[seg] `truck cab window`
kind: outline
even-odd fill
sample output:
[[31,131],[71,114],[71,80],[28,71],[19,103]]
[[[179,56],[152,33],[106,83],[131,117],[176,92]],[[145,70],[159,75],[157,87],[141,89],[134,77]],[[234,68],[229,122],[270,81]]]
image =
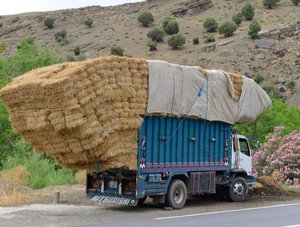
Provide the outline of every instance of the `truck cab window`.
[[247,140],[242,138],[239,139],[239,140],[241,152],[246,155],[249,156],[250,156],[250,151]]

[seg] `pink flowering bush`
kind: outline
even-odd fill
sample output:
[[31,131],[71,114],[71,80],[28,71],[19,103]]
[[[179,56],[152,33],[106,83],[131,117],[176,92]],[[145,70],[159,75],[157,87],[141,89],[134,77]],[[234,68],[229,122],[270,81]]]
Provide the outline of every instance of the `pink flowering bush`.
[[259,175],[272,175],[284,183],[287,182],[291,183],[295,185],[299,184],[300,178],[300,132],[295,131],[288,134],[284,136],[281,136],[281,132],[284,127],[280,126],[274,128],[274,132],[269,134],[265,143],[261,147],[258,152],[256,152],[253,158],[254,174]]

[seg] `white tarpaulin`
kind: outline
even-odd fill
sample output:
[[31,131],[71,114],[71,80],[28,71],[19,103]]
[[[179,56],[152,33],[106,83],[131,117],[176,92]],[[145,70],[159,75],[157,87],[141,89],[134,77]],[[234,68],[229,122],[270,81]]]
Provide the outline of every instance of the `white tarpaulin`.
[[267,94],[253,80],[243,76],[242,94],[238,99],[235,95],[233,83],[223,70],[207,70],[208,76],[204,76],[198,69],[198,67],[186,66],[172,64],[162,61],[157,61],[149,60],[149,80],[148,101],[147,114],[170,114],[180,116],[197,117],[213,121],[221,121],[233,124],[240,123],[252,122],[267,108],[272,104],[271,100]]

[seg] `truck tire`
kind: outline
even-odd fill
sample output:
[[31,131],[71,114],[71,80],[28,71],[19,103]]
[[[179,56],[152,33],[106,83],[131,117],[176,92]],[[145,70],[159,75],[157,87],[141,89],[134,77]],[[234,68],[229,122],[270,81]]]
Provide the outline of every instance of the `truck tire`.
[[166,204],[174,209],[179,209],[183,208],[186,202],[187,196],[187,191],[185,183],[183,181],[176,179],[172,181],[167,194],[166,199]]
[[233,180],[229,188],[228,195],[230,200],[234,202],[240,202],[245,200],[247,196],[248,192],[248,186],[246,180],[242,177],[238,177],[234,179]]

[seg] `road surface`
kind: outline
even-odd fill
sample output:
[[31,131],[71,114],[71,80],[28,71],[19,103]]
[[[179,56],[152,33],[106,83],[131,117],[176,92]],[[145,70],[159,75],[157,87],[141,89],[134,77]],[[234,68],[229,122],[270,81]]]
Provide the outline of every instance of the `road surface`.
[[189,201],[185,208],[181,210],[177,210],[167,211],[151,203],[146,203],[142,208],[132,207],[123,207],[108,205],[92,205],[86,206],[43,204],[35,204],[16,207],[4,207],[0,208],[0,227],[34,226],[43,227],[57,226],[64,227],[80,227],[89,226],[93,227],[100,226],[117,226],[168,227],[202,226],[217,227],[233,227],[237,226],[248,227],[300,227],[300,199],[294,199],[290,201],[270,201],[236,203],[224,202],[220,201],[194,200]]

